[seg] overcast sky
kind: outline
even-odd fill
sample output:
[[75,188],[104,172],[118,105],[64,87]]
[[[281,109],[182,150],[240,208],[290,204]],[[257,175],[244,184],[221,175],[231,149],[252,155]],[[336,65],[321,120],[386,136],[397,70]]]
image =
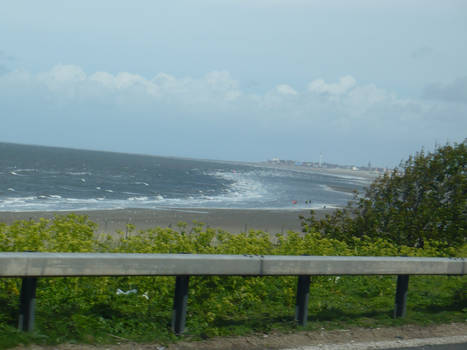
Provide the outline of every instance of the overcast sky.
[[276,157],[288,159],[317,161],[321,152],[326,162],[393,166],[422,148],[431,150],[436,143],[461,142],[467,135],[467,1],[396,1],[203,0],[193,1],[60,1],[16,1],[3,2],[0,15],[0,141],[188,157],[233,160],[258,161]]

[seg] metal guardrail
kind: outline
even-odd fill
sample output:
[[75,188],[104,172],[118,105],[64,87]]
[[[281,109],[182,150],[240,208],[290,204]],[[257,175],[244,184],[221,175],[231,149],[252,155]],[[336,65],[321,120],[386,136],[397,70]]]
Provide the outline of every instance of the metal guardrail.
[[335,256],[275,256],[192,254],[140,254],[118,253],[47,253],[24,252],[20,253],[0,253],[0,277],[24,277],[83,276],[182,275],[239,275],[262,276],[287,275],[384,275],[413,274],[422,275],[465,274],[467,270],[467,260],[460,258],[385,257]]
[[179,334],[183,332],[185,324],[189,280],[189,276],[199,275],[275,276],[287,275],[298,276],[295,318],[300,325],[306,325],[307,320],[310,275],[398,275],[395,302],[394,317],[405,317],[409,275],[467,275],[467,259],[463,258],[380,257],[342,256],[268,256],[246,255],[165,254],[75,253],[26,253],[0,253],[0,277],[23,277],[19,323],[19,328],[26,331],[32,330],[34,326],[34,312],[36,283],[38,277],[93,276],[177,276],[174,300],[172,326],[175,333]]

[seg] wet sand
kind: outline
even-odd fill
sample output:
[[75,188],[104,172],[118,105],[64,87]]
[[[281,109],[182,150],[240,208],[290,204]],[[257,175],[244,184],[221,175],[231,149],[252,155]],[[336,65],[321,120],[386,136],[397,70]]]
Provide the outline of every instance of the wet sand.
[[[251,230],[260,230],[271,233],[285,233],[289,230],[301,232],[299,215],[309,216],[310,210],[306,209],[289,210],[275,209],[222,209],[200,208],[171,208],[169,209],[126,209],[79,211],[70,212],[64,211],[53,212],[49,211],[41,212],[37,211],[31,212],[0,212],[0,221],[9,224],[17,220],[36,220],[40,218],[52,218],[57,215],[65,215],[69,213],[74,213],[88,216],[90,220],[98,224],[98,233],[113,233],[119,230],[125,232],[128,224],[134,225],[137,230],[159,227],[168,227],[177,228],[178,222],[186,222],[189,230],[193,225],[193,221],[202,222],[209,228],[220,229],[233,233],[245,232]],[[315,212],[318,217],[322,216],[333,211],[333,209],[321,209]]]

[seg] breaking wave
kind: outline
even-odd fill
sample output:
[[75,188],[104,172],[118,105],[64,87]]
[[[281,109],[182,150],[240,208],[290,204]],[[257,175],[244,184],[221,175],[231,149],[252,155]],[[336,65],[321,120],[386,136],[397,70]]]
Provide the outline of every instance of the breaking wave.
[[358,189],[364,186],[366,180],[357,176],[320,174],[267,167],[228,163],[118,154],[109,155],[103,152],[73,151],[58,159],[53,149],[44,148],[29,150],[9,145],[12,149],[7,152],[0,173],[0,211],[40,211],[134,208],[261,208],[299,209],[344,206],[352,189]]

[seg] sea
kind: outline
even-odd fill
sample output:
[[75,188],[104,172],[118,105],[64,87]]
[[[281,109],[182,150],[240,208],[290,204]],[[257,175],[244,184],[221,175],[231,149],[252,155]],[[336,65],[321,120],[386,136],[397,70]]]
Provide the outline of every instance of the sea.
[[0,143],[0,211],[68,211],[137,208],[169,209],[174,208],[202,208],[311,209],[342,207],[352,198],[352,189],[361,190],[370,183],[368,179],[356,176],[339,175],[293,169],[276,168],[266,164],[203,160],[72,149],[4,143]]

